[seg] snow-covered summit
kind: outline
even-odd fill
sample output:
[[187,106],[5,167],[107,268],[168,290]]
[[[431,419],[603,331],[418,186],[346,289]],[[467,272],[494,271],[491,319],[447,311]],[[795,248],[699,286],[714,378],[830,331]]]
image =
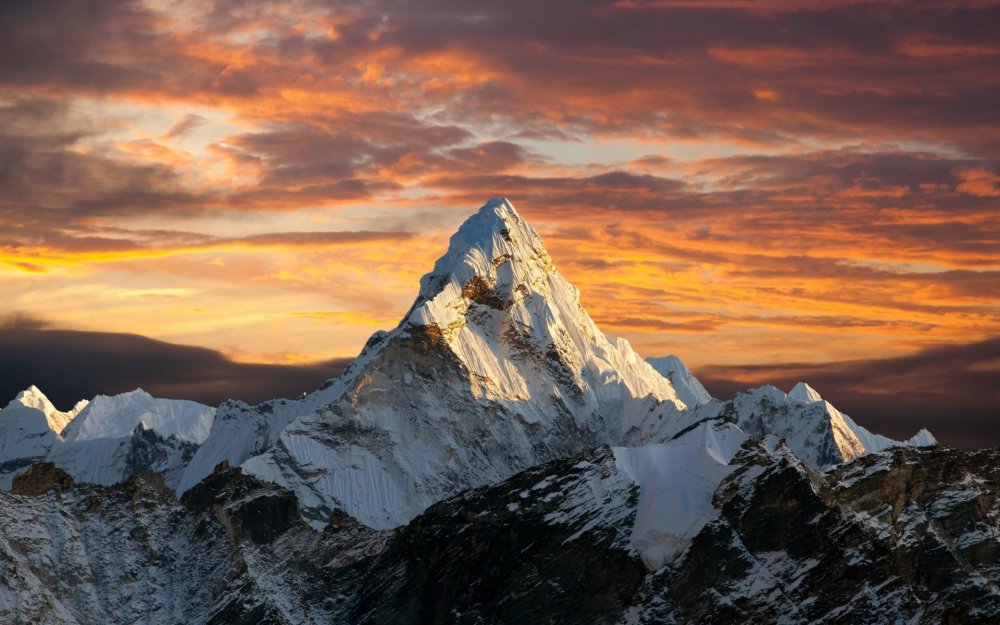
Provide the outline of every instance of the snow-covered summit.
[[921,428],[917,433],[907,441],[907,444],[914,447],[925,447],[936,446],[939,444],[937,440],[930,431],[925,428]]
[[163,472],[169,487],[176,486],[187,463],[210,430],[215,409],[195,402],[154,398],[141,389],[113,396],[97,396],[91,401],[81,400],[68,412],[58,411],[37,387],[32,386],[23,391],[0,412],[0,490],[9,488],[13,476],[33,463],[50,461],[80,482],[111,484],[122,480],[137,472],[152,470]]
[[818,402],[823,400],[819,393],[805,382],[798,382],[788,394],[788,398],[794,401],[808,404]]
[[544,378],[539,386],[533,367],[517,367],[517,361],[535,362],[551,374],[562,377],[589,407],[603,407],[632,398],[649,396],[681,405],[673,387],[637,356],[625,340],[606,338],[580,305],[579,292],[556,269],[538,234],[518,213],[506,197],[491,200],[465,222],[451,238],[448,251],[421,280],[419,294],[399,329],[422,328],[439,336],[479,380],[478,393],[487,399],[519,400],[544,397],[553,380]]
[[176,436],[179,440],[200,444],[208,437],[216,409],[193,401],[154,398],[142,389],[111,396],[101,395],[94,397],[65,428],[62,435],[67,442],[106,438],[118,438],[130,436],[140,423],[164,437]]
[[0,412],[0,489],[8,489],[14,473],[35,462],[43,461],[53,446],[60,440],[43,410],[37,407],[40,403],[36,394],[28,392],[18,395],[28,403],[22,403],[18,400],[12,401]]
[[800,381],[787,395],[775,386],[765,385],[736,394],[725,406],[722,412],[746,432],[761,438],[770,434],[786,439],[787,445],[802,459],[817,467],[827,466],[851,460],[865,454],[903,445],[934,445],[937,441],[924,429],[909,441],[898,441],[872,432],[860,425],[823,398],[815,389]]
[[709,403],[713,398],[700,382],[680,359],[675,354],[657,358],[647,358],[646,361],[660,374],[670,380],[679,397],[688,407],[692,407]]
[[8,403],[8,408],[20,406],[34,409],[44,414],[50,429],[57,434],[61,433],[67,425],[87,404],[87,400],[81,400],[69,411],[59,411],[36,385],[31,385],[26,389],[19,392],[15,398]]
[[[434,323],[446,328],[462,311],[461,307],[449,307],[449,303],[461,297],[475,301],[496,298],[489,303],[508,306],[516,299],[523,300],[529,288],[551,294],[553,289],[545,283],[557,272],[538,234],[517,212],[506,198],[494,198],[464,222],[451,238],[447,252],[437,260],[432,271],[421,278],[418,296],[406,320],[415,325]],[[570,300],[579,295],[570,286]]]
[[8,407],[16,403],[20,404],[23,406],[36,409],[44,413],[53,412],[57,410],[44,393],[36,385],[31,385],[26,389],[19,392],[14,399],[8,403]]
[[[801,383],[794,388],[794,397],[771,385],[765,385],[739,393],[732,398],[730,415],[741,429],[760,438],[769,433],[785,439],[788,446],[801,458],[815,466],[823,466],[851,460],[870,451],[859,438],[860,426],[846,421],[845,416],[829,403],[821,399],[814,390]],[[812,400],[813,395],[820,399]]]

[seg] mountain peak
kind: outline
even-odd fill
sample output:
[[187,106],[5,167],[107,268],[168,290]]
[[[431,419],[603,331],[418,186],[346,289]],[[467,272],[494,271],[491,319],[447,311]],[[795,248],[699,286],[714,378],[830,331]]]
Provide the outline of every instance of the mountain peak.
[[[503,479],[524,468],[602,444],[619,441],[658,408],[657,417],[684,407],[671,383],[640,358],[625,340],[604,335],[580,304],[579,292],[557,271],[538,234],[504,197],[485,202],[451,237],[448,250],[420,280],[420,293],[396,329],[372,337],[359,357],[333,385],[301,400],[303,412],[265,453],[256,452],[256,438],[240,448],[242,467],[248,472],[296,490],[306,503],[304,513],[311,523],[326,523],[335,507],[374,528],[390,528],[406,522],[433,502],[467,488]],[[204,446],[196,465],[201,473],[223,459],[229,441],[212,439]],[[184,483],[200,477],[191,472]],[[338,432],[353,432],[347,440]]]
[[8,407],[15,404],[20,404],[26,407],[37,409],[47,416],[53,413],[57,412],[57,410],[44,393],[36,385],[31,385],[26,389],[18,393],[14,400],[8,403]]
[[511,230],[517,228],[525,222],[511,202],[505,197],[491,198],[474,214],[470,216],[455,234],[462,233],[468,235],[480,234],[487,235],[499,234],[503,237],[507,236]]
[[939,444],[937,440],[930,431],[925,428],[921,428],[917,433],[906,442],[911,446],[922,447],[935,446]]
[[489,200],[480,208],[476,215],[477,216],[489,218],[497,218],[502,222],[509,225],[509,221],[517,222],[521,221],[521,217],[511,202],[505,197],[497,197]]
[[659,373],[670,381],[674,387],[679,397],[689,408],[709,403],[713,398],[682,361],[675,354],[657,358],[647,358],[646,361]]
[[[454,305],[461,299],[488,305],[496,309],[508,308],[513,302],[536,290],[547,296],[552,292],[545,283],[556,271],[539,235],[519,214],[507,198],[495,198],[484,205],[464,222],[450,239],[448,251],[435,264],[431,272],[422,277],[418,296],[406,319],[414,325],[435,324],[442,328],[453,322]],[[566,293],[574,302],[578,301],[578,292],[567,284]]]
[[37,410],[43,414],[50,430],[58,434],[62,432],[67,425],[78,413],[79,402],[69,413],[58,410],[37,386],[32,385],[18,393],[14,400],[8,403],[7,408],[15,407],[23,407]]
[[62,435],[69,441],[78,441],[105,438],[118,438],[130,436],[140,422],[164,437],[177,435],[179,439],[199,444],[207,438],[216,409],[192,401],[155,398],[141,388],[131,391],[115,395],[100,395],[93,398],[79,413],[66,428]]
[[805,382],[798,382],[788,394],[788,397],[793,400],[802,403],[815,403],[823,400],[819,393]]
[[[584,405],[651,395],[656,399],[678,401],[674,387],[638,357],[627,343],[620,339],[608,340],[581,306],[579,291],[558,272],[539,235],[506,198],[493,198],[467,219],[450,239],[448,251],[438,259],[432,271],[421,278],[419,295],[398,330],[423,330],[442,340],[475,377],[483,380],[487,398],[523,401],[532,397],[547,397],[553,393],[549,381],[576,398]],[[545,369],[547,382],[539,386],[540,377],[529,369]],[[528,370],[517,371],[510,362],[533,363]]]

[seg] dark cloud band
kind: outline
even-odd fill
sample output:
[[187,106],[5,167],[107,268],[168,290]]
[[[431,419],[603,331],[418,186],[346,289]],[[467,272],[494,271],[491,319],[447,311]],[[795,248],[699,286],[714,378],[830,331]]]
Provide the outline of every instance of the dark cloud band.
[[346,359],[301,365],[273,365],[237,363],[212,350],[163,342],[132,334],[44,329],[44,322],[24,316],[8,320],[0,330],[0,397],[4,403],[31,384],[38,386],[59,408],[67,409],[80,399],[89,398],[97,394],[116,394],[140,387],[156,396],[195,400],[214,406],[229,397],[253,403],[277,397],[292,397],[315,390],[326,380],[339,374],[350,360]]

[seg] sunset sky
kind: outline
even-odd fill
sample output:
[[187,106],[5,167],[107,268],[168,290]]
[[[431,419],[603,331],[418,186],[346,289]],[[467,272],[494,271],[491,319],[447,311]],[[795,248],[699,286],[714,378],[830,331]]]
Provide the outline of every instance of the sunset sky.
[[[109,392],[114,365],[135,350],[151,350],[148,364],[115,381],[215,401],[220,391],[262,400],[226,376],[296,379],[306,391],[359,350],[372,331],[394,327],[455,228],[488,198],[506,195],[541,234],[560,271],[582,291],[583,304],[606,333],[626,337],[644,357],[677,353],[717,394],[769,380],[785,385],[801,376],[860,421],[899,436],[925,424],[953,445],[1000,444],[1000,96],[1000,2],[859,2],[844,0],[545,2],[334,2],[11,0],[0,3],[0,316],[0,373],[60,377],[64,362],[93,362],[94,388]],[[219,378],[189,380],[201,367]]]

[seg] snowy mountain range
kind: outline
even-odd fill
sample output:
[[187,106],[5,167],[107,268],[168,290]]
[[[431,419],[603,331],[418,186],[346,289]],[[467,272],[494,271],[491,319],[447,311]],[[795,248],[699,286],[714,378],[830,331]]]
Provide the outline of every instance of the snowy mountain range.
[[70,412],[59,412],[37,386],[32,386],[17,395],[0,413],[0,488],[10,489],[13,477],[35,462],[52,462],[79,481],[97,484],[114,484],[142,471],[162,472],[171,488],[179,487],[181,475],[199,446],[209,434],[216,409],[192,401],[157,399],[140,389],[114,396],[99,396],[78,402]]
[[[897,494],[889,514],[850,489],[886,472],[902,476],[882,491],[912,479],[902,466],[956,452],[923,450],[937,443],[925,429],[906,442],[872,434],[801,382],[787,394],[770,385],[744,391],[725,401],[713,398],[676,356],[643,360],[626,341],[603,335],[580,304],[579,292],[558,273],[539,236],[505,198],[491,200],[457,230],[445,253],[422,279],[414,304],[392,331],[375,333],[345,372],[309,395],[252,405],[230,400],[215,409],[188,401],[155,399],[140,390],[112,397],[99,396],[61,413],[33,386],[0,411],[0,487],[14,489],[0,512],[0,528],[14,532],[0,546],[0,617],[25,614],[28,622],[212,622],[515,622],[531,613],[515,598],[519,591],[544,602],[542,571],[531,569],[522,583],[506,578],[494,584],[494,604],[489,606],[491,566],[467,551],[530,550],[566,579],[549,587],[554,616],[533,619],[548,622],[710,622],[736,599],[744,616],[758,616],[794,595],[791,588],[818,547],[811,545],[783,559],[752,549],[744,531],[768,532],[768,507],[754,499],[782,480],[845,531],[859,532],[887,562],[904,548],[900,526],[919,518],[928,528],[941,510],[957,514],[966,498],[992,492],[975,514],[985,533],[956,546],[954,533],[936,536],[957,554],[1000,537],[994,484],[984,481],[939,488],[914,511]],[[713,586],[714,600],[698,613],[663,590],[720,555],[703,551],[722,530],[736,533],[748,560],[740,581],[756,566],[767,569],[763,584],[781,596],[762,608],[742,598],[749,588]],[[947,591],[931,596],[904,579],[892,608],[901,618],[953,609]],[[145,584],[157,591],[135,606],[111,586],[120,567],[149,569],[126,584]],[[440,594],[440,604],[427,607],[412,589],[449,578],[485,595]],[[54,560],[81,573],[79,579],[53,583],[43,567]],[[962,569],[996,597],[996,567]],[[119,548],[82,534],[113,531],[142,535]],[[577,614],[571,603],[600,596],[601,608]],[[16,538],[23,523],[45,529],[34,542]],[[183,574],[190,568],[213,592],[193,588]],[[101,501],[99,519],[82,512],[94,496]],[[812,622],[816,612],[802,605],[794,622]],[[620,567],[621,579],[604,579],[602,569]],[[384,599],[371,596],[367,583],[382,584]],[[454,547],[456,564],[434,560]],[[58,541],[75,546],[73,553],[53,552]],[[117,552],[105,559],[89,557],[96,548]],[[805,531],[811,520],[795,517],[795,531]],[[129,517],[140,499],[149,503],[138,517]],[[858,592],[882,593],[866,580]],[[849,567],[852,556],[842,549],[836,555]],[[503,601],[523,607],[504,613]],[[586,587],[592,577],[607,588]],[[159,531],[182,537],[170,543]],[[612,587],[628,597],[604,595]],[[764,517],[744,519],[745,509]]]

